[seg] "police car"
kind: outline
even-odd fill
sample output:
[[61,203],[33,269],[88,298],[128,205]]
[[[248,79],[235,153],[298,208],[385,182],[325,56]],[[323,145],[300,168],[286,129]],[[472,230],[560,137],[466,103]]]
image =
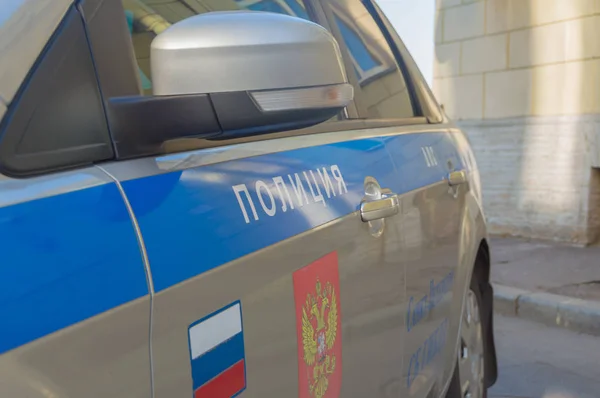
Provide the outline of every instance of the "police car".
[[489,251],[476,164],[467,139],[443,114],[402,42],[373,0],[12,0],[0,2],[0,397],[302,397],[483,397],[498,375],[493,335]]

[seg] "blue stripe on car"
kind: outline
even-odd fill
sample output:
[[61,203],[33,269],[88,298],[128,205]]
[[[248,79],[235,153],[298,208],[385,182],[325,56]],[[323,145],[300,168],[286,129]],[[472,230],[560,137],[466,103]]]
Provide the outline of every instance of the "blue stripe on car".
[[[123,187],[137,217],[147,250],[156,291],[160,291],[251,253],[356,211],[364,194],[363,182],[366,176],[375,177],[382,186],[400,194],[441,181],[447,171],[447,160],[451,159],[455,169],[464,167],[450,135],[442,133],[421,133],[348,141],[241,159],[122,182]],[[0,353],[16,347],[148,294],[145,272],[131,221],[117,187],[112,183],[0,208],[0,241],[2,245],[0,272]],[[326,206],[312,201],[307,205],[283,212],[280,201],[276,198],[277,214],[271,217],[263,212],[256,195],[255,184],[258,179],[273,185],[273,177],[281,176],[288,183],[287,175],[337,165],[342,174],[349,193],[325,199]],[[232,187],[240,184],[247,186],[259,214],[259,221],[245,222]],[[432,146],[438,160],[437,166],[426,167],[421,147]]]
[[141,259],[136,236],[129,215],[115,183],[111,183],[0,208],[0,240],[1,244],[0,287],[0,353],[16,347],[148,294],[145,270]]
[[[442,133],[412,134],[348,141],[247,158],[193,168],[124,182],[123,187],[137,217],[147,249],[156,291],[160,291],[226,263],[356,211],[364,194],[364,178],[369,175],[376,178],[382,186],[399,194],[440,181],[445,177],[447,157],[454,157],[455,167],[462,167],[448,134]],[[294,195],[288,182],[288,176],[313,169],[338,165],[347,186],[348,193],[325,199],[326,205],[312,202],[300,208],[283,212],[280,201],[276,198],[277,214],[269,217],[262,211],[255,188],[256,180],[265,181],[274,192],[273,178],[281,176],[288,185],[292,199]],[[259,214],[259,221],[246,223],[242,214],[232,187],[245,183]],[[420,148],[431,145],[439,158],[437,166],[427,167]],[[394,159],[393,165],[387,153],[384,140]],[[247,213],[252,220],[251,211],[246,201]],[[395,173],[394,167],[400,167],[399,173]]]

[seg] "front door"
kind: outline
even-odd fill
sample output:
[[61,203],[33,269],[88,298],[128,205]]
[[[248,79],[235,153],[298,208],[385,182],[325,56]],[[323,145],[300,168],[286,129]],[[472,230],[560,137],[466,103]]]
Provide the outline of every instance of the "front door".
[[399,230],[386,225],[387,218],[364,223],[358,210],[362,201],[378,200],[380,192],[395,180],[394,168],[381,139],[356,130],[255,142],[106,165],[107,171],[119,178],[141,229],[152,274],[152,353],[155,397],[232,396],[244,390],[243,396],[298,396],[303,397],[386,396],[401,382],[404,279]]

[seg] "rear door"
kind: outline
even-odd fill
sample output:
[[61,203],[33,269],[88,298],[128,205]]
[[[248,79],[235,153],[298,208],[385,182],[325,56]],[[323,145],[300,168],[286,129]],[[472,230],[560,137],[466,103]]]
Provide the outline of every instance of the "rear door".
[[406,299],[403,303],[403,331],[397,335],[404,340],[404,355],[402,375],[397,390],[401,396],[431,397],[440,395],[452,367],[459,317],[452,317],[452,308],[457,310],[460,296],[453,294],[456,285],[454,277],[458,261],[458,232],[462,191],[448,187],[447,174],[461,167],[451,139],[446,129],[436,127],[432,122],[442,120],[434,113],[434,104],[419,72],[415,70],[402,44],[374,3],[369,0],[321,0],[322,5],[340,42],[344,42],[350,79],[356,83],[358,116],[367,119],[367,124],[386,126],[381,132],[396,169],[396,176],[389,188],[400,195],[402,211],[400,216],[388,221],[402,234],[403,245],[402,256],[406,270]]
[[[151,271],[152,305],[152,364],[155,397],[233,396],[243,391],[244,396],[268,397],[275,396],[325,397],[334,396],[379,396],[396,390],[400,379],[403,354],[402,346],[404,281],[400,234],[389,218],[363,222],[359,210],[362,201],[377,200],[395,179],[394,167],[378,130],[364,130],[364,122],[343,120],[325,123],[310,130],[242,140],[217,147],[104,165],[104,169],[120,181],[139,226]],[[195,12],[236,8],[265,9],[306,17],[310,15],[302,3],[295,0],[259,1],[143,1],[144,13],[132,8],[132,34],[142,82],[151,75],[144,65],[150,41],[156,32],[139,30],[144,21],[135,20],[136,15],[152,15],[154,21],[172,23]],[[139,6],[140,2],[124,1],[125,8]],[[204,142],[208,147],[220,144]]]
[[439,396],[447,385],[456,362],[455,352],[463,296],[458,278],[459,256],[459,240],[465,190],[465,186],[460,185],[450,186],[449,177],[454,174],[453,180],[460,184],[460,172],[464,167],[458,153],[454,138],[445,126],[434,123],[441,120],[435,112],[436,105],[431,93],[403,44],[381,11],[369,0],[371,13],[379,20],[380,28],[396,51],[396,59],[403,64],[416,95],[421,98],[422,112],[428,116],[429,123],[414,126],[410,134],[393,134],[386,137],[386,145],[397,170],[402,193],[402,214],[400,218],[404,240],[404,256],[406,263],[407,300],[406,307],[406,346],[404,362],[404,396],[421,398]]
[[403,211],[401,218],[404,233],[407,287],[406,326],[405,379],[408,397],[422,397],[437,396],[443,388],[454,363],[455,331],[459,324],[457,307],[452,305],[463,295],[455,291],[458,260],[458,243],[460,214],[458,205],[461,200],[462,191],[451,188],[446,180],[448,164],[453,146],[447,132],[429,127],[420,133],[389,137],[386,142],[398,170],[405,192],[401,202]]

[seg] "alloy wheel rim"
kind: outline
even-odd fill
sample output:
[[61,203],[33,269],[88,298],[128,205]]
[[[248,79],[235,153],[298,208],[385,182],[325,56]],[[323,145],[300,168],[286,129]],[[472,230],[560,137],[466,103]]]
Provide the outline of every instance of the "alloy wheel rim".
[[461,389],[463,398],[482,398],[484,389],[484,370],[483,333],[477,297],[471,288],[468,293],[462,316],[461,333],[461,343],[458,358],[459,372]]

